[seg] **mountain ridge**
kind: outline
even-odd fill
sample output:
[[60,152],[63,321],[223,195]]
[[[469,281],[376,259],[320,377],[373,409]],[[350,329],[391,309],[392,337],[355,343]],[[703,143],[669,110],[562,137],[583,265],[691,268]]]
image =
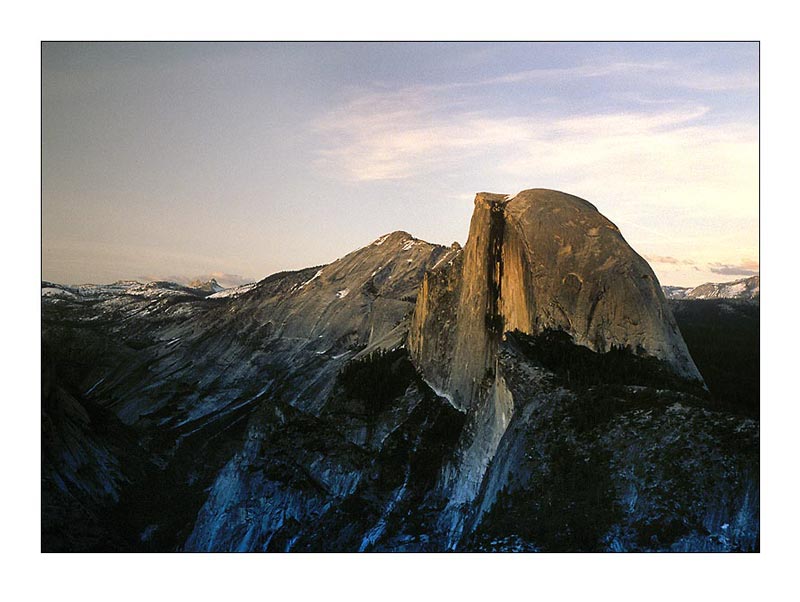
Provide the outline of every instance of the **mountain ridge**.
[[[512,196],[478,193],[467,245],[435,245],[394,230],[328,264],[274,274],[252,284],[211,294],[168,283],[129,283],[71,288],[42,282],[42,334],[47,350],[48,416],[47,458],[59,458],[78,432],[87,440],[89,458],[103,458],[109,469],[92,472],[92,492],[107,486],[117,497],[88,495],[81,473],[56,463],[47,465],[48,492],[55,487],[81,502],[94,519],[86,524],[60,521],[62,497],[52,494],[42,511],[49,530],[42,548],[214,551],[417,551],[519,549],[560,551],[702,549],[757,549],[757,424],[710,407],[691,359],[651,269],[590,202],[553,191],[535,189]],[[113,417],[115,427],[107,433],[86,420],[74,426],[75,403]]]
[[760,296],[760,274],[721,283],[709,282],[693,287],[664,286],[663,288],[666,296],[671,299],[729,299],[758,300]]

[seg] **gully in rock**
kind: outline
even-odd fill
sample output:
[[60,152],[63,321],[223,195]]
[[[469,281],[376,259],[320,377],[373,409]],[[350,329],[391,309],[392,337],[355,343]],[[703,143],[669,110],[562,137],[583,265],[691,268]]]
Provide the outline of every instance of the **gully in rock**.
[[499,310],[500,294],[502,285],[503,269],[503,241],[505,229],[505,217],[504,213],[505,201],[493,201],[490,206],[489,239],[487,258],[487,287],[488,293],[487,300],[486,323],[487,331],[496,337],[503,334],[504,319]]

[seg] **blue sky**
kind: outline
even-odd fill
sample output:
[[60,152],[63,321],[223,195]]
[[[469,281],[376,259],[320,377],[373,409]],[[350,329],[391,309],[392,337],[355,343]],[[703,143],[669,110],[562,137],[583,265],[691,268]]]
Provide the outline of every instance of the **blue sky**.
[[588,199],[619,227],[633,248],[649,259],[662,284],[688,285],[733,279],[758,271],[758,45],[753,43],[487,44],[214,44],[44,44],[43,51],[43,278],[68,283],[223,272],[256,280],[276,271],[326,263],[390,231],[402,229],[433,243],[465,242],[475,191],[514,193],[532,187],[556,188]]

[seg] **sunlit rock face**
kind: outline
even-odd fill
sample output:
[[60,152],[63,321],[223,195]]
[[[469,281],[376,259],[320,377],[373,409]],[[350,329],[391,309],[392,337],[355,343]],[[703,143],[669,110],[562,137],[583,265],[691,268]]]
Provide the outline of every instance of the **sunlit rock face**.
[[593,205],[577,197],[552,190],[534,189],[521,192],[512,198],[500,194],[478,193],[468,240],[459,263],[432,271],[423,283],[412,324],[409,343],[413,356],[432,385],[451,395],[456,406],[466,410],[479,396],[482,379],[494,366],[497,344],[503,332],[515,330],[532,335],[549,328],[567,331],[576,343],[602,353],[614,347],[623,347],[666,361],[680,377],[702,381],[670,312],[657,279],[649,265],[626,242],[616,226],[599,213]]
[[505,319],[505,330],[534,334],[548,328],[563,329],[571,334],[575,342],[601,353],[615,346],[629,348],[642,355],[651,355],[668,363],[680,377],[702,380],[672,317],[657,279],[647,262],[629,246],[616,226],[599,213],[593,205],[575,196],[548,190],[537,189],[522,192],[504,205],[507,225],[503,248],[505,271],[501,293],[501,311]]
[[460,529],[461,508],[472,501],[513,413],[514,399],[505,383],[503,372],[497,361],[499,347],[507,332],[516,331],[534,335],[547,330],[562,330],[570,334],[574,342],[601,353],[620,347],[664,361],[678,376],[703,383],[670,312],[660,286],[648,264],[626,243],[616,226],[600,214],[593,205],[577,197],[551,190],[531,189],[512,196],[487,193],[477,193],[468,241],[456,260],[425,275],[409,333],[409,347],[414,361],[431,386],[468,415],[458,454],[442,473],[441,488],[450,501],[452,518],[445,513],[443,530],[455,533]]

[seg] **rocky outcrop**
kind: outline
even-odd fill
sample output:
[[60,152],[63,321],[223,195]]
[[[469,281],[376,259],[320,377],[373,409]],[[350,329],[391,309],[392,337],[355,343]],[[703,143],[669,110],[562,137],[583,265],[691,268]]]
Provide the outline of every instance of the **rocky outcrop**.
[[[136,489],[153,489],[149,495],[123,493],[126,513],[148,522],[140,525],[125,525],[125,537],[133,537],[132,545],[146,545],[153,549],[183,545],[201,508],[204,516],[189,548],[240,549],[233,540],[241,534],[229,506],[220,504],[235,478],[239,498],[230,502],[240,508],[254,507],[266,496],[277,514],[281,512],[278,498],[267,494],[268,488],[253,471],[236,469],[249,461],[249,449],[268,428],[273,415],[262,407],[278,404],[291,408],[300,423],[319,429],[309,438],[317,445],[325,439],[327,448],[338,444],[343,423],[314,421],[333,393],[338,374],[351,361],[380,350],[402,347],[423,273],[454,254],[455,250],[421,241],[404,232],[392,232],[328,265],[275,274],[236,294],[209,297],[185,286],[162,282],[69,287],[42,283],[43,335],[71,389],[85,397],[87,403],[115,416],[139,438],[131,453],[140,447],[151,460],[145,475],[129,475],[102,458],[103,448],[87,433],[82,444],[89,449],[80,465],[85,487],[97,488],[101,477],[86,478],[92,468]],[[46,457],[63,458],[65,445],[76,450],[76,442],[48,436]],[[206,529],[229,520],[219,534],[212,537]],[[320,482],[309,486],[328,490],[328,476],[318,475]],[[369,424],[372,432],[398,426],[387,418],[387,426]],[[48,506],[46,523],[56,522],[59,515]],[[218,492],[207,501],[206,489]],[[224,516],[213,513],[219,503]]]
[[409,333],[409,348],[414,361],[431,386],[467,414],[467,422],[454,461],[443,470],[440,487],[450,501],[441,526],[453,539],[460,530],[464,506],[473,500],[515,407],[498,362],[498,348],[508,332],[516,331],[533,335],[553,329],[567,332],[575,343],[601,353],[620,347],[659,360],[680,378],[702,383],[702,379],[687,350],[656,277],[645,260],[633,251],[616,227],[585,200],[553,190],[533,189],[510,196],[486,193],[477,194],[466,247],[453,264],[435,268],[423,281]]
[[433,386],[451,395],[456,406],[466,410],[476,398],[482,379],[493,367],[497,342],[504,332],[516,330],[533,335],[548,329],[561,329],[571,334],[575,342],[601,353],[615,347],[629,348],[642,355],[650,355],[664,361],[681,377],[702,381],[666,303],[663,292],[651,268],[626,242],[617,228],[585,200],[556,191],[537,189],[522,191],[513,198],[496,194],[478,193],[468,239],[460,263],[425,277],[410,331],[409,344],[413,356]]
[[214,294],[225,290],[225,288],[218,283],[216,279],[212,278],[210,280],[206,281],[198,279],[191,281],[188,286],[193,289],[209,294]]

